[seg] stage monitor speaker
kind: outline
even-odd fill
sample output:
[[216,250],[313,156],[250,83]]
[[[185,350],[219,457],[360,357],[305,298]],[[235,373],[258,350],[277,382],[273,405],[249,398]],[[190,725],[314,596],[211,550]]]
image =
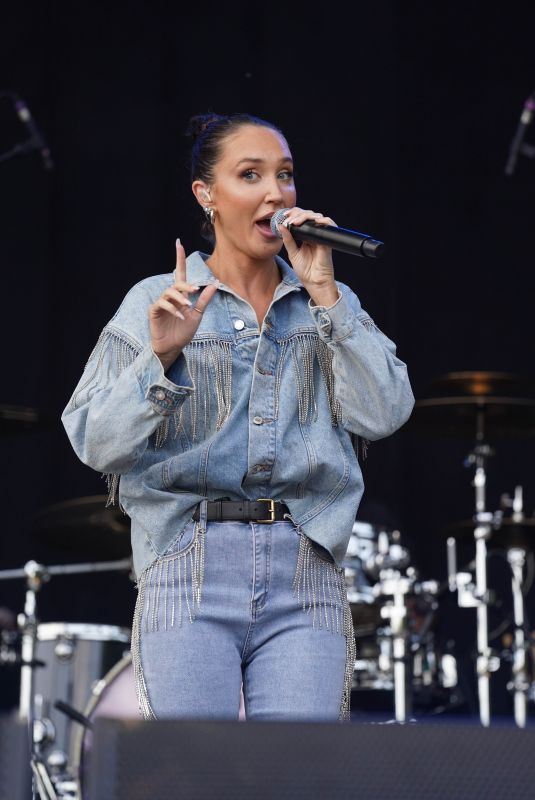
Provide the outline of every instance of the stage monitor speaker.
[[98,719],[96,725],[90,768],[90,800],[190,800],[306,800],[348,798],[371,800],[532,800],[535,795],[535,730],[520,730],[509,725],[485,729],[473,724],[428,723],[394,724],[165,721],[151,722]]
[[28,800],[31,796],[31,771],[29,757],[28,732],[27,725],[21,722],[15,714],[2,714],[0,718],[0,800]]

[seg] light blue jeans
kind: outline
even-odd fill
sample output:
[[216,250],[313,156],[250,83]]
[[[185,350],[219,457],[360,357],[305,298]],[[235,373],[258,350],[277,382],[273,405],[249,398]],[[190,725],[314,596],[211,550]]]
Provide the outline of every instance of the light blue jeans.
[[141,711],[146,719],[173,718],[237,719],[242,683],[246,717],[250,720],[325,720],[348,719],[350,686],[354,663],[354,636],[342,569],[336,567],[326,552],[315,546],[288,521],[266,524],[242,522],[203,522],[190,524],[168,552],[140,575],[133,630],[132,651]]

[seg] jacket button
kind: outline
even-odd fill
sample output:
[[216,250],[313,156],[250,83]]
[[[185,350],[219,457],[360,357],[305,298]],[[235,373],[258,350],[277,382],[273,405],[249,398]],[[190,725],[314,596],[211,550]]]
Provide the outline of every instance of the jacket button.
[[237,319],[234,323],[234,328],[238,331],[242,330],[245,326],[245,322],[241,319]]
[[156,399],[161,401],[165,399],[166,396],[164,391],[160,389],[161,390],[156,391],[155,395]]
[[253,419],[254,424],[259,425],[263,424],[263,418],[260,416],[255,416]]

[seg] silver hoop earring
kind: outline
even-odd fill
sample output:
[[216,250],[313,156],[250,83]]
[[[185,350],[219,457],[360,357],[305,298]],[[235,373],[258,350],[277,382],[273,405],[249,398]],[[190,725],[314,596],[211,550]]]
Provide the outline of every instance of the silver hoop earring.
[[205,207],[203,209],[207,220],[212,226],[214,225],[214,221],[215,215],[213,208]]

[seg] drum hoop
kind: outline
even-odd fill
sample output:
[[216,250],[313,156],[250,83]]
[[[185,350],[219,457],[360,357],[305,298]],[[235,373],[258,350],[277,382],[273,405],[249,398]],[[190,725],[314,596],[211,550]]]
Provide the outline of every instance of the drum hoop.
[[[105,688],[109,686],[114,678],[130,665],[132,661],[132,654],[128,652],[96,683],[92,689],[90,698],[83,710],[83,714],[86,718],[90,718],[97,705],[100,698]],[[73,740],[73,761],[72,765],[78,784],[80,780],[80,770],[82,762],[84,737],[86,732],[85,727],[79,725],[77,729],[76,735]],[[81,792],[81,783],[78,788]]]
[[50,623],[40,623],[37,628],[37,637],[39,641],[53,641],[62,637],[66,638],[93,641],[115,641],[129,643],[131,638],[131,631],[127,628],[103,624],[85,623],[52,622]]

